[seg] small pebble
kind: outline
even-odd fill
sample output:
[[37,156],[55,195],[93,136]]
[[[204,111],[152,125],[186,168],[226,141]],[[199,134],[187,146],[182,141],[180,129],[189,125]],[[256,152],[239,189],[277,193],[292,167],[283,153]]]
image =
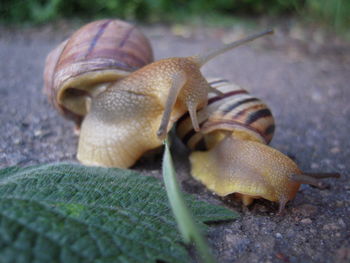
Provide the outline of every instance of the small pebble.
[[343,169],[344,169],[347,167],[343,164],[337,164],[337,167],[342,170]]
[[13,142],[14,142],[15,145],[19,145],[21,143],[21,139],[19,138],[15,138]]
[[305,204],[294,208],[292,211],[295,214],[300,214],[304,216],[305,217],[309,217],[317,212],[317,207],[312,205],[306,204]]
[[340,226],[334,223],[331,223],[327,224],[323,226],[323,230],[339,230],[340,228]]
[[316,163],[311,163],[311,169],[318,169],[319,167],[320,166]]
[[282,234],[278,233],[277,232],[275,236],[277,236],[275,237],[281,239],[283,237]]
[[268,211],[267,207],[262,205],[256,205],[255,208],[260,212],[264,213]]
[[311,224],[312,222],[313,221],[309,218],[304,218],[306,219],[302,219],[300,222],[304,224]]
[[311,95],[311,99],[316,102],[318,103],[323,101],[323,98],[321,93],[317,92],[313,92]]
[[228,235],[227,235],[225,239],[226,239],[227,244],[228,244],[236,249],[240,251],[242,251],[246,249],[250,242],[250,240],[246,237],[242,235],[234,234],[230,234]]
[[343,219],[341,217],[338,221],[339,225],[340,226],[344,228],[345,226],[346,228],[346,225]]
[[334,147],[332,148],[331,148],[330,152],[334,154],[338,153],[342,150],[338,147]]
[[336,261],[334,262],[350,262],[350,247],[343,247],[339,249],[336,252]]
[[40,130],[35,130],[34,132],[34,136],[37,137],[41,136],[42,135],[42,131]]
[[290,228],[291,229],[287,229],[285,233],[285,236],[289,238],[292,238],[290,237],[294,238],[296,234],[296,231],[295,230]]
[[337,201],[336,202],[336,206],[339,207],[343,207],[344,205],[344,201],[339,201],[341,200]]
[[289,259],[285,254],[281,253],[277,253],[276,255],[276,259],[277,258],[280,260],[282,260],[282,262],[289,262]]

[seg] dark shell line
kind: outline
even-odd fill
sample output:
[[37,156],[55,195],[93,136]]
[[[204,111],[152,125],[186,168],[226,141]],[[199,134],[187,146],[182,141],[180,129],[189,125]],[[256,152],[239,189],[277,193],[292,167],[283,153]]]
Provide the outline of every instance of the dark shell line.
[[120,48],[122,48],[125,44],[131,35],[132,31],[136,28],[135,27],[131,27],[122,39],[119,45]]
[[248,116],[247,120],[246,120],[245,124],[249,125],[262,118],[268,117],[272,116],[271,111],[268,109],[262,109],[255,112]]
[[209,85],[214,87],[215,86],[219,86],[216,84],[228,83],[229,81],[225,79],[220,79],[218,80],[217,80],[209,82]]
[[[186,135],[181,138],[181,139],[186,146],[187,144],[192,137],[193,136],[197,133],[193,128],[189,131],[189,132],[185,134]],[[202,126],[207,120],[205,120],[199,124],[200,129]]]
[[109,20],[107,21],[101,25],[99,29],[94,37],[91,42],[86,54],[85,54],[84,58],[88,58],[91,53],[95,47],[98,41],[101,37],[105,31],[110,22],[112,22],[112,20]]
[[239,106],[243,104],[246,104],[250,102],[258,101],[258,99],[256,98],[246,98],[248,99],[241,100],[235,103],[230,105],[224,109],[222,110],[224,111],[222,111],[224,115],[228,114],[233,110]]
[[[265,104],[257,98],[253,97],[245,90],[239,88],[228,92],[221,96],[214,96],[208,100],[208,105],[212,104],[215,108],[217,104],[217,109],[211,113],[215,120],[210,124],[207,118],[199,124],[201,128],[204,125],[211,125],[226,124],[243,127],[260,135],[268,143],[272,137],[275,127],[272,114]],[[193,137],[197,134],[191,126],[191,129],[182,136],[181,140],[187,145]],[[209,83],[212,87],[219,88],[227,85],[228,81],[224,80],[216,80]],[[186,114],[178,121],[178,130],[185,126],[182,122],[187,121],[185,122],[192,123],[188,121],[190,115]],[[204,149],[203,145],[205,144],[203,138],[197,138],[194,147],[197,149]],[[243,108],[231,116],[229,114],[235,109],[239,107]],[[268,119],[267,122],[255,123],[264,118]],[[217,119],[219,111],[222,113],[218,116],[222,116],[222,120]],[[232,97],[233,99],[227,100],[228,97]],[[226,98],[225,102],[221,101]],[[221,105],[223,109],[220,109]]]
[[209,99],[208,101],[208,105],[213,103],[219,100],[221,100],[225,98],[239,94],[248,94],[248,92],[244,90],[237,90],[233,91],[226,93],[222,96],[217,96]]

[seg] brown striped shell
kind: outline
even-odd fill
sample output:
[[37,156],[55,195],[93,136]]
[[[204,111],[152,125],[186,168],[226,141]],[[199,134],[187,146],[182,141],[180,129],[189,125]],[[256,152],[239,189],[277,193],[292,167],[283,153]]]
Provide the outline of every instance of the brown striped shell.
[[191,124],[191,121],[188,115],[184,115],[177,123],[177,133],[181,140],[192,150],[198,149],[211,148],[210,143],[211,137],[217,131],[226,131],[233,132],[233,136],[243,139],[247,139],[267,144],[271,141],[274,131],[274,119],[267,105],[259,99],[251,95],[245,90],[236,85],[221,79],[213,79],[209,81],[210,86],[220,91],[224,95],[213,94],[209,94],[208,106],[199,111],[197,115],[201,128],[201,133],[195,132]]
[[132,72],[152,62],[153,60],[153,51],[147,38],[135,26],[120,20],[100,20],[88,24],[84,26],[77,31],[68,39],[62,43],[47,55],[44,73],[44,90],[53,104],[64,116],[73,120],[79,125],[89,109],[89,104],[90,98],[95,96],[105,89],[107,84],[127,75]]

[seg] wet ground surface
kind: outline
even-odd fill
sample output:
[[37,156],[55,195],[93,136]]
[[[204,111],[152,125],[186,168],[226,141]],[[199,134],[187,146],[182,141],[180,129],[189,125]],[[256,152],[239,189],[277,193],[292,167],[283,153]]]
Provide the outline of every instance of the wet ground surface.
[[[325,36],[317,32],[289,29],[278,30],[276,35],[230,52],[214,60],[204,67],[203,72],[207,77],[223,77],[240,85],[265,101],[270,107],[276,120],[277,129],[271,145],[292,157],[304,171],[340,172],[343,176],[339,180],[327,180],[329,187],[323,190],[307,186],[303,186],[294,200],[288,204],[283,216],[276,215],[277,205],[264,200],[258,201],[248,208],[242,207],[239,202],[216,197],[190,177],[186,149],[176,142],[174,152],[176,165],[184,190],[212,203],[221,204],[240,212],[241,216],[237,221],[213,224],[209,234],[209,240],[216,252],[219,262],[350,262],[350,184],[348,175],[350,170],[350,142],[349,138],[350,124],[350,45],[339,41],[325,42]],[[63,161],[75,161],[77,138],[73,132],[73,124],[59,116],[42,93],[42,75],[46,54],[73,31],[66,23],[54,27],[30,28],[19,30],[0,29],[0,167],[15,165],[25,166],[33,164]],[[241,37],[243,30],[210,29],[179,27],[172,28],[156,26],[143,28],[151,40],[157,58],[190,55],[219,45],[224,41]],[[150,175],[160,176],[160,159],[156,159],[153,163],[141,162],[134,168]]]

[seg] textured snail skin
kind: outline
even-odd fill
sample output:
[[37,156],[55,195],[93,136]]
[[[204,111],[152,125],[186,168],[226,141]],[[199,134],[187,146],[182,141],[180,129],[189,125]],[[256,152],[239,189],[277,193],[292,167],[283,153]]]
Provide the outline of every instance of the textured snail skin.
[[247,205],[251,204],[254,198],[263,198],[280,204],[280,211],[284,208],[287,201],[293,199],[301,183],[291,180],[290,175],[302,173],[297,166],[290,158],[278,151],[266,145],[272,138],[274,130],[274,119],[266,104],[251,95],[245,90],[236,85],[220,79],[213,79],[208,82],[213,87],[221,91],[224,95],[220,96],[210,94],[207,107],[198,112],[198,119],[201,126],[201,133],[195,133],[188,116],[182,116],[177,125],[177,133],[182,141],[191,149],[196,150],[190,154],[191,172],[193,177],[203,183],[206,187],[220,196],[226,196],[234,193]]
[[170,90],[176,82],[182,87],[179,91],[174,104],[169,110],[170,118],[166,125],[168,131],[174,122],[188,110],[193,112],[206,105],[209,85],[202,75],[196,62],[191,58],[173,58],[157,61],[144,67],[121,80],[108,86],[106,91],[100,94],[92,101],[91,110],[86,116],[81,127],[77,158],[84,164],[114,167],[131,167],[142,154],[161,145],[162,141],[157,134],[167,103]]
[[230,136],[223,140],[215,147],[208,151],[202,152],[195,152],[191,154],[190,159],[192,167],[192,176],[203,183],[208,188],[220,196],[225,196],[234,193],[240,193],[245,205],[249,205],[255,198],[262,198],[279,203],[282,209],[287,201],[293,199],[299,188],[300,184],[289,179],[289,175],[302,173],[298,167],[290,158],[278,151],[270,147],[258,142],[236,139]]

